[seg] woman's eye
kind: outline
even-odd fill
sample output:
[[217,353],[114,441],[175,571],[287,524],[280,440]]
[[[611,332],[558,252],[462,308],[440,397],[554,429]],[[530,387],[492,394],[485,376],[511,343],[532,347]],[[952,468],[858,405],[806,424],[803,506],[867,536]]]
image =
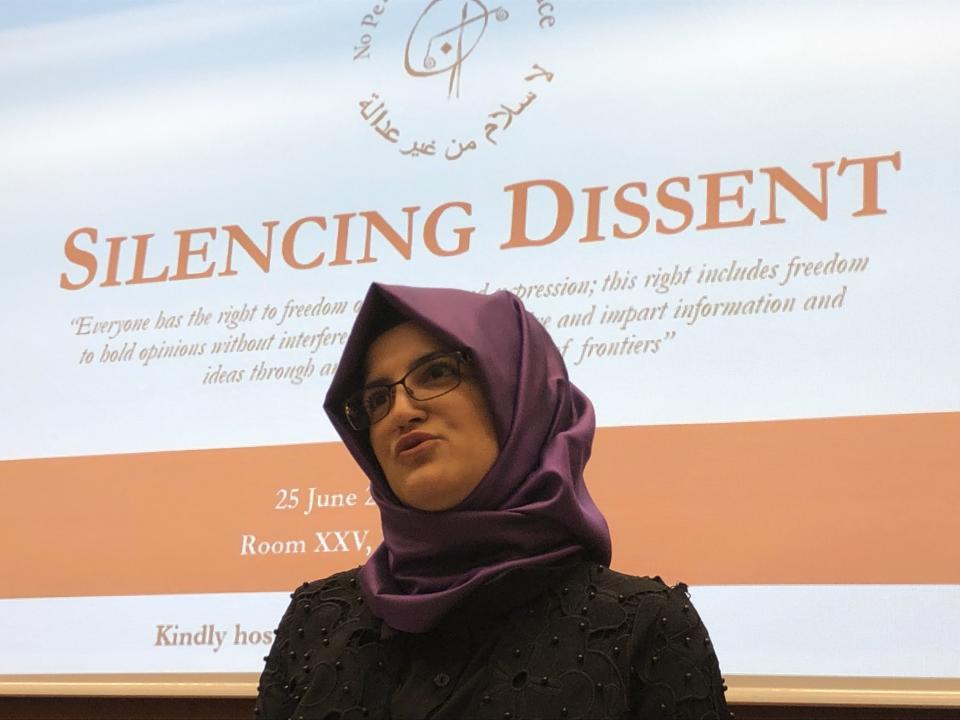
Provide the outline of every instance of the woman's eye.
[[373,411],[389,402],[389,391],[384,388],[370,391],[366,394],[364,405],[368,411]]
[[448,379],[452,376],[456,374],[456,366],[446,359],[428,363],[418,375],[421,383],[431,383]]

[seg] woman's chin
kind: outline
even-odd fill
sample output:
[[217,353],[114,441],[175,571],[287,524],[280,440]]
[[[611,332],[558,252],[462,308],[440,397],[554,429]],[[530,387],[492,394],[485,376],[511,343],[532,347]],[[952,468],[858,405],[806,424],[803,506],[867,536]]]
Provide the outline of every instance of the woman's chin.
[[463,497],[456,493],[449,487],[444,487],[444,482],[436,473],[422,472],[416,472],[405,478],[400,488],[394,488],[395,493],[404,505],[420,510],[430,512],[437,512],[451,509],[461,502]]

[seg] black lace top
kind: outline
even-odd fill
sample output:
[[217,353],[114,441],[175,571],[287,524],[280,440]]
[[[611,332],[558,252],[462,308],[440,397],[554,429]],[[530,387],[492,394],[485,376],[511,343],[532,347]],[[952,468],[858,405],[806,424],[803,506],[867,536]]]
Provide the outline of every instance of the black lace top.
[[359,592],[356,569],[299,587],[280,624],[258,688],[257,717],[269,720],[405,719],[650,718],[728,719],[723,683],[712,644],[682,584],[670,589],[658,579],[632,577],[584,561],[561,567],[524,568],[508,572],[476,594],[434,630],[418,635],[396,632],[368,610]]

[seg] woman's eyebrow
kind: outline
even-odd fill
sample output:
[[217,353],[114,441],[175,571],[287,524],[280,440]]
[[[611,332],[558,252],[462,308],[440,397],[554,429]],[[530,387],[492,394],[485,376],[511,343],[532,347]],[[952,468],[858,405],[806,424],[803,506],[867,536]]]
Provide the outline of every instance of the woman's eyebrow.
[[[420,364],[438,356],[453,352],[447,349],[439,349],[425,354],[411,361],[406,368],[406,374]],[[389,378],[382,376],[367,381],[364,385],[364,389],[368,388],[372,386],[389,384],[392,382]]]

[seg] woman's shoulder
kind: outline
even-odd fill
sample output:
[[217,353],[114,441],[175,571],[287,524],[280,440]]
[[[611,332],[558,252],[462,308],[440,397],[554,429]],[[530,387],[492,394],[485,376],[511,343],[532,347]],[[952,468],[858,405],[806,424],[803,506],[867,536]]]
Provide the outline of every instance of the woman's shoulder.
[[276,631],[278,637],[282,638],[294,634],[304,637],[306,629],[315,625],[331,631],[348,620],[371,614],[365,606],[358,578],[359,566],[316,580],[302,583],[290,595],[290,602]]
[[588,593],[593,592],[607,594],[614,594],[620,601],[657,596],[668,599],[678,591],[682,594],[686,592],[686,586],[681,584],[672,589],[658,576],[640,576],[619,572],[597,562],[583,561],[573,566],[561,583],[568,589],[564,596],[582,590]]
[[676,652],[700,660],[708,660],[714,653],[709,634],[693,604],[687,584],[668,585],[658,576],[636,576],[616,571],[595,563],[584,563],[566,578],[560,592],[565,604],[583,602],[583,607],[575,610],[583,614],[594,614],[594,608],[601,608],[595,601],[604,598],[611,604],[613,600],[628,614],[631,633],[638,650],[642,648],[655,657],[658,651]]
[[359,586],[358,574],[360,570],[360,565],[316,580],[304,582],[291,593],[291,599],[295,599],[299,596],[312,595],[319,593],[355,592]]
[[681,582],[671,586],[666,583],[658,576],[634,576],[598,566],[591,570],[591,576],[598,587],[605,587],[618,592],[618,598],[632,600],[636,614],[634,623],[635,633],[648,633],[652,627],[672,636],[679,634],[685,641],[685,645],[689,648],[694,634],[703,646],[710,648],[710,642],[704,626],[692,602],[688,586]]
[[671,588],[658,576],[639,576],[620,572],[596,563],[588,563],[588,570],[591,578],[607,587],[624,588],[636,593],[661,593]]
[[640,601],[640,605],[646,605],[658,609],[661,613],[687,615],[693,611],[688,586],[682,582],[672,585],[667,584],[660,576],[637,576],[606,569],[597,568],[596,576],[609,587],[625,590]]
[[699,617],[693,607],[687,587],[683,582],[671,587],[658,576],[638,576],[617,571],[596,562],[580,561],[566,567],[565,571],[551,582],[542,586],[542,600],[534,603],[551,615],[550,606],[555,606],[563,616],[576,617],[594,627],[616,628],[640,642],[655,629],[685,630],[690,634],[706,637]]
[[640,577],[607,570],[596,571],[596,578],[605,577],[611,587],[629,588],[619,596],[627,597],[633,613],[630,646],[631,672],[637,681],[633,687],[631,703],[638,717],[680,717],[725,718],[729,716],[724,695],[727,688],[721,673],[711,638],[692,601],[686,584],[667,585],[660,577]]
[[354,647],[378,635],[379,624],[365,604],[359,588],[358,569],[355,568],[302,584],[291,593],[289,604],[275,632],[274,642],[267,656],[258,687],[257,714],[270,720],[295,716],[294,709],[308,689],[313,675],[334,672],[334,662],[338,668],[337,658],[350,656]]

